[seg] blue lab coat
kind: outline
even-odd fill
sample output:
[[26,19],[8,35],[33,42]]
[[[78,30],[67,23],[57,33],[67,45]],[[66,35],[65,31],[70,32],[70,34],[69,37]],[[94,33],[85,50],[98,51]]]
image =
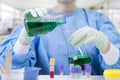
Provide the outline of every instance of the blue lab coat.
[[[41,67],[42,69],[40,72],[40,74],[49,74],[49,62],[50,58],[55,58],[55,74],[59,74],[59,67],[62,63],[65,67],[65,71],[64,72],[65,74],[69,74],[69,69],[68,56],[70,56],[72,54],[80,54],[78,50],[79,49],[73,48],[75,47],[68,43],[68,40],[72,33],[79,29],[84,27],[85,26],[90,26],[90,27],[98,30],[106,34],[108,37],[111,43],[115,45],[119,50],[120,48],[120,35],[115,28],[115,27],[112,23],[106,16],[101,13],[96,12],[78,8],[78,9],[71,13],[67,14],[65,14],[66,22],[66,23],[57,27],[46,35],[41,35],[35,36],[35,39],[31,42],[28,54],[26,55],[16,55],[13,50],[13,47],[17,40],[20,34],[21,30],[24,26],[23,24],[22,24],[15,29],[6,40],[0,47],[0,63],[4,66],[5,54],[8,50],[12,55],[12,67],[13,69],[17,68],[21,68],[27,66],[34,66]],[[117,63],[113,65],[107,65],[100,54],[101,54],[94,44],[86,44],[80,47],[83,53],[91,56],[92,60],[91,64],[92,66],[92,74],[97,75],[103,74],[102,73],[104,69],[113,68],[119,68],[120,70],[120,58]],[[54,14],[54,12],[53,11],[49,11],[50,14]]]

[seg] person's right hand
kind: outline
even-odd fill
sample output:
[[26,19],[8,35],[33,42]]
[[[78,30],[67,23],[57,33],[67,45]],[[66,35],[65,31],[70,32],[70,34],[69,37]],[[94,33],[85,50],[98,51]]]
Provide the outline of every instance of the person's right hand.
[[20,43],[24,45],[29,45],[34,38],[35,37],[32,37],[28,36],[28,35],[25,28],[24,27],[21,31],[19,38]]
[[[25,11],[24,16],[27,16],[25,15],[30,16],[26,13],[29,13],[33,16],[31,17],[37,18],[35,17],[40,17],[46,14],[47,14],[47,9],[45,8],[36,8],[32,9],[29,9]],[[21,32],[20,35],[19,40],[21,44],[26,45],[30,44],[30,43],[34,38],[34,36],[29,36],[26,31],[25,27],[24,27]]]

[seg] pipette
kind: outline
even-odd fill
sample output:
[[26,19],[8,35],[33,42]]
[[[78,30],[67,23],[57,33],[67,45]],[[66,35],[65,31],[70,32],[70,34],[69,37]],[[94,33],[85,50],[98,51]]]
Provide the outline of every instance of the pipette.
[[78,48],[81,55],[82,57],[83,55],[81,48],[80,47]]

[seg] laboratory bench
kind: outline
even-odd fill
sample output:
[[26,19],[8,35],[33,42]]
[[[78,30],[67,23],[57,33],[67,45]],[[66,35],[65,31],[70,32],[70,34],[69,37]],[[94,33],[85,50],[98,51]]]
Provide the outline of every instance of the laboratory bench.
[[101,80],[105,80],[103,76],[91,76],[91,78],[87,79],[84,77],[86,76],[81,76],[83,77],[76,79],[77,78],[73,78],[69,75],[55,75],[54,78],[50,78],[50,76],[48,75],[39,75],[38,80]]

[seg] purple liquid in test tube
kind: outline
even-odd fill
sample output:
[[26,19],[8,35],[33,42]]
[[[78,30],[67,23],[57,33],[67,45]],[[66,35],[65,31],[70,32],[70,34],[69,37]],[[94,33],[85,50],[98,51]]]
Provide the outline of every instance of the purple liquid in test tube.
[[60,65],[60,75],[64,75],[64,65]]
[[81,73],[82,71],[82,70],[81,66],[78,66],[77,69],[77,73]]
[[76,73],[76,68],[73,66],[71,70],[72,73]]
[[90,77],[92,71],[92,67],[89,65],[85,65],[85,75],[88,77]]
[[71,69],[71,77],[74,78],[75,78],[76,68],[73,66]]
[[85,65],[85,71],[89,73],[93,72],[92,71],[92,69],[90,65]]
[[72,71],[71,69],[72,75],[71,73],[72,78],[80,78],[81,74],[82,71],[81,66],[76,66],[72,67]]
[[77,70],[76,75],[77,76],[75,77],[80,78],[82,71],[82,70],[81,66],[76,66],[76,72]]

